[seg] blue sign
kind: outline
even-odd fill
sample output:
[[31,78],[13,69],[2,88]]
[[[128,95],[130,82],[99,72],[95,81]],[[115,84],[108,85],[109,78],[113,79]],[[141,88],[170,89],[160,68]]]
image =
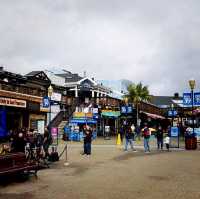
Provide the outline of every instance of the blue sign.
[[122,106],[121,109],[121,113],[128,113],[129,114],[133,112],[133,110],[132,106]]
[[132,113],[132,108],[133,107],[129,106],[127,108],[127,113]]
[[175,110],[171,110],[169,111],[168,112],[168,116],[171,117],[177,116],[177,111]]
[[179,133],[179,128],[177,127],[171,127],[171,133],[170,131],[171,137],[178,137]]
[[99,115],[97,114],[93,114],[93,119],[98,119],[99,117]]
[[121,109],[121,113],[127,113],[126,106],[122,106]]
[[49,97],[45,96],[47,97],[43,97],[43,102],[42,103],[44,108],[49,108],[50,104],[50,102]]
[[200,104],[200,92],[196,92],[195,94],[194,92],[194,105],[195,105],[199,106]]
[[0,139],[2,137],[6,137],[7,135],[6,120],[7,119],[6,116],[6,110],[4,109],[0,109]]
[[183,105],[192,105],[192,94],[190,93],[183,93]]

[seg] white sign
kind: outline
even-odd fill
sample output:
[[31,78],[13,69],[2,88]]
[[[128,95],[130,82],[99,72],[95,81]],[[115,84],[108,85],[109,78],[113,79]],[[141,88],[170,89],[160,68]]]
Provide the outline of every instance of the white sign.
[[98,108],[92,108],[92,113],[94,114],[98,114]]
[[89,113],[89,108],[87,107],[83,109],[85,110],[82,112],[86,113],[84,114]]
[[110,131],[110,126],[105,126],[105,132],[109,133]]
[[38,120],[37,123],[37,129],[39,134],[44,134],[45,126],[45,121],[43,120]]
[[8,98],[4,98],[0,97],[0,105],[6,106],[10,106],[17,107],[26,108],[26,101],[25,100],[21,100]]
[[51,100],[54,101],[56,101],[60,102],[62,98],[62,95],[60,93],[56,93],[54,91],[51,97]]

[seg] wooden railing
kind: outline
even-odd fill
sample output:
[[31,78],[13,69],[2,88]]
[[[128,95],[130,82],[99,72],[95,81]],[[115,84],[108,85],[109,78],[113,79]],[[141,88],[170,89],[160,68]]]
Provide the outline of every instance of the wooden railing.
[[66,110],[64,112],[63,110],[58,113],[55,117],[50,123],[49,126],[54,127],[58,127],[60,123],[64,120],[68,120],[72,117],[76,107],[76,103],[74,101],[74,104],[67,106]]
[[36,88],[32,88],[24,86],[15,85],[1,84],[0,85],[0,89],[8,91],[10,91],[18,93],[26,94],[31,95],[38,96],[42,97],[45,96],[45,90],[43,90]]
[[58,127],[61,122],[63,119],[64,115],[64,111],[60,111],[54,118],[50,123],[48,126],[54,127]]

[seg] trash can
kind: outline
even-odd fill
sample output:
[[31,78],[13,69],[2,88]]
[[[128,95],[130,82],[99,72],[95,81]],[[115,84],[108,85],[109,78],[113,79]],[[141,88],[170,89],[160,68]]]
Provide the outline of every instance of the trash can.
[[193,135],[188,136],[190,135],[186,136],[185,137],[185,149],[188,150],[196,150],[197,148],[197,138]]

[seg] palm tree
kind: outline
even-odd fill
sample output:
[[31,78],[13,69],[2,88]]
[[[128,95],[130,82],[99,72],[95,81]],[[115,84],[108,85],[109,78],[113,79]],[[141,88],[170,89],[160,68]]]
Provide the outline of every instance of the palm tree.
[[148,87],[149,86],[143,86],[143,85],[141,82],[137,84],[131,84],[127,87],[128,93],[125,97],[129,98],[128,99],[128,101],[132,102],[136,107],[137,111],[137,126],[138,124],[138,106],[141,101],[148,101],[150,98]]

